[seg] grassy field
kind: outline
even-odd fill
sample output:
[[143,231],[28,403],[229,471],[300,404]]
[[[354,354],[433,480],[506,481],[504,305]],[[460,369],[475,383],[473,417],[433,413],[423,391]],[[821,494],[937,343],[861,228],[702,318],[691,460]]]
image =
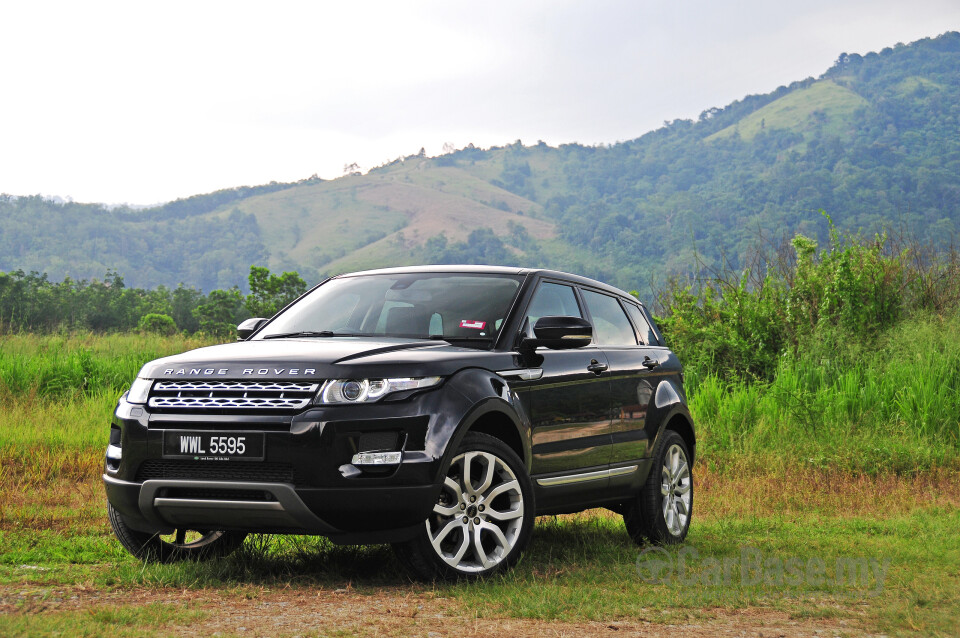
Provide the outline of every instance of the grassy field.
[[[166,566],[144,565],[125,553],[109,532],[99,475],[109,416],[117,395],[146,359],[203,344],[190,339],[87,335],[3,337],[0,369],[0,571],[0,635],[253,635],[607,635],[618,630],[657,636],[681,630],[692,635],[956,635],[956,611],[960,606],[960,480],[955,454],[930,455],[912,471],[848,466],[846,455],[814,455],[841,444],[850,432],[825,437],[819,428],[810,428],[807,445],[781,445],[797,432],[781,418],[782,439],[760,418],[740,421],[747,434],[729,442],[736,429],[720,427],[747,404],[756,403],[761,417],[768,392],[753,397],[718,391],[702,379],[692,399],[705,448],[696,468],[696,516],[686,545],[666,552],[633,546],[619,518],[606,510],[539,519],[529,550],[516,570],[478,585],[410,583],[387,546],[337,547],[322,539],[290,536],[252,537],[236,555],[213,563]],[[935,438],[904,441],[908,452]],[[841,423],[853,423],[864,416],[853,409]],[[823,422],[837,421],[837,414],[826,413]]]
[[808,87],[794,91],[749,114],[736,124],[721,130],[705,139],[711,141],[726,138],[738,132],[742,140],[749,141],[766,128],[775,129],[790,129],[802,134],[809,134],[819,126],[832,135],[842,138],[851,137],[850,124],[857,109],[866,107],[869,102],[855,92],[830,80],[821,80]]
[[287,268],[286,263],[304,264],[328,272],[342,272],[408,262],[419,257],[415,251],[429,238],[444,233],[452,241],[463,241],[480,220],[501,236],[508,232],[508,221],[525,226],[532,237],[539,239],[551,238],[556,234],[552,223],[528,215],[543,210],[540,205],[501,188],[457,167],[440,167],[419,159],[412,160],[371,173],[318,184],[301,185],[232,203],[209,215],[226,218],[234,209],[255,215],[263,232],[263,240],[271,255],[270,266],[275,269]]
[[885,333],[880,342],[866,351],[825,347],[828,353],[811,352],[781,359],[775,379],[769,383],[747,383],[722,379],[713,374],[701,375],[695,370],[687,371],[687,387],[698,428],[699,446],[707,458],[722,465],[728,459],[755,459],[764,464],[798,465],[863,473],[893,472],[911,474],[938,467],[960,467],[960,315],[949,317],[924,317],[906,321]]

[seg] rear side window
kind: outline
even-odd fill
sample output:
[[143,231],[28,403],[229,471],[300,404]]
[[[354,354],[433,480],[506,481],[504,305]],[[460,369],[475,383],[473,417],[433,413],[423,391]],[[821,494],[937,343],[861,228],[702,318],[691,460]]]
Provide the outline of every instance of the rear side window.
[[584,299],[592,317],[597,343],[601,345],[637,345],[636,335],[631,324],[617,299],[610,296],[586,290],[582,290]]
[[565,285],[547,282],[540,284],[532,300],[527,313],[528,324],[532,327],[539,318],[546,316],[561,316],[582,317],[573,288]]
[[649,345],[658,345],[658,340],[652,328],[640,309],[632,304],[625,304],[631,318],[636,326],[644,344]]

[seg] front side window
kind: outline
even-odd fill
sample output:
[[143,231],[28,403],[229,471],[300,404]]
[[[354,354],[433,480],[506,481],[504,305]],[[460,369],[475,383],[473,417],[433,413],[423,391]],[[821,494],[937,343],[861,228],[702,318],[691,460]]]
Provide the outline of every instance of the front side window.
[[576,298],[575,292],[571,286],[547,282],[542,282],[538,288],[527,311],[527,319],[531,329],[539,318],[547,316],[558,316],[583,317]]
[[631,324],[616,298],[587,290],[583,290],[583,296],[592,318],[596,340],[599,345],[637,345],[636,335]]
[[296,335],[311,336],[367,336],[409,338],[430,338],[493,343],[519,289],[523,276],[484,274],[437,273],[408,273],[404,274],[347,276],[329,281],[277,317],[255,338],[265,339]]

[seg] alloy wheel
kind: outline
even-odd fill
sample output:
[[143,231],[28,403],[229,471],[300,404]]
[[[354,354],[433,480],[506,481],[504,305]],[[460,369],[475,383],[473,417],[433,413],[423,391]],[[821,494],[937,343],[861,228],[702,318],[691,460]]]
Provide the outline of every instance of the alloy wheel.
[[691,512],[691,477],[686,455],[679,445],[673,444],[668,449],[665,455],[661,472],[661,484],[662,508],[664,521],[668,531],[674,536],[680,536],[686,527]]
[[435,552],[445,563],[459,572],[474,573],[493,569],[508,556],[520,537],[524,518],[524,503],[520,483],[506,462],[495,454],[484,451],[469,451],[455,457],[451,465],[438,501],[426,522],[428,538]]
[[223,531],[192,530],[184,528],[178,528],[172,534],[158,535],[158,538],[165,543],[170,545],[177,550],[190,550],[205,547],[217,541],[224,535]]

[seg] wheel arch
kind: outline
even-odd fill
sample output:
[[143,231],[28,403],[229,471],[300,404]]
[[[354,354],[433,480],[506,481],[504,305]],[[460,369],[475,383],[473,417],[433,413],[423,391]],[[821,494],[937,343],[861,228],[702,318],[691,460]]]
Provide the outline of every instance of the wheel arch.
[[652,449],[656,451],[666,431],[672,431],[680,435],[687,447],[690,454],[690,463],[693,464],[696,456],[696,434],[691,416],[685,405],[679,404],[673,407],[662,420],[662,424],[657,433],[657,439]]
[[448,414],[448,437],[443,442],[442,460],[438,467],[438,476],[446,471],[467,432],[478,432],[491,436],[501,441],[516,453],[524,467],[529,471],[532,456],[529,432],[529,424],[505,380],[498,375],[487,370],[474,368],[461,371],[452,380],[451,386],[457,390],[461,403]]
[[527,465],[527,456],[523,438],[516,424],[506,413],[495,410],[492,410],[481,415],[466,428],[464,432],[479,432],[497,438],[514,451],[523,463]]
[[687,415],[678,412],[669,419],[664,429],[677,432],[683,439],[690,453],[690,463],[693,464],[696,456],[696,437],[692,422]]

